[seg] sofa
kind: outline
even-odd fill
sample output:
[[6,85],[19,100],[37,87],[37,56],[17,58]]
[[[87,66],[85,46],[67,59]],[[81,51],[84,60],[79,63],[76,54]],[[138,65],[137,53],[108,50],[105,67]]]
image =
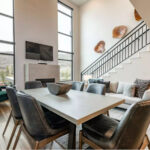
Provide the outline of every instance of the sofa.
[[106,93],[106,96],[114,97],[119,98],[121,98],[125,100],[125,103],[118,106],[119,108],[128,109],[129,106],[141,100],[142,100],[142,99],[138,97],[134,97],[124,96],[123,94],[111,93]]
[[125,103],[118,106],[119,108],[128,109],[129,106],[137,102],[142,100],[146,100],[150,99],[150,80],[148,80],[136,79],[134,83],[121,82],[117,82],[105,81],[102,79],[89,79],[88,84],[94,83],[105,84],[106,86],[106,94],[104,95],[112,97],[121,98],[125,100]]

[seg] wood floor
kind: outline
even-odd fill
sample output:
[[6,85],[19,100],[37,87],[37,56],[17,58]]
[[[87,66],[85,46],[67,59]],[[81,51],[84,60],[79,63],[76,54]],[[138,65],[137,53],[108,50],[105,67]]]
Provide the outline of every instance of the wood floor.
[[[11,133],[14,125],[12,118],[11,121],[8,127],[4,137],[3,138],[2,133],[3,131],[7,120],[10,112],[10,106],[9,102],[2,102],[4,103],[0,103],[0,150],[6,150],[6,147]],[[19,150],[30,150],[31,148],[27,140],[26,139],[25,135],[22,133],[21,137],[19,141],[16,149]],[[49,144],[44,148],[47,149],[54,150],[57,149],[62,150],[65,148],[62,145],[63,142],[57,143],[62,139],[58,140],[58,142],[54,142]],[[122,117],[125,111],[116,109],[114,109],[110,111],[110,116],[113,118],[119,119],[119,121]],[[12,146],[11,144],[10,149],[12,148],[14,140],[13,142],[12,140]],[[15,140],[15,137],[14,138]]]

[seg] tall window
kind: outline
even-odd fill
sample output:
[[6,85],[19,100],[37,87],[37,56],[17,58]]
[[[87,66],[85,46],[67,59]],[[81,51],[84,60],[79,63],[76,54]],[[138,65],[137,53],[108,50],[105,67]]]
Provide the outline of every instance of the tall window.
[[58,57],[60,68],[60,80],[63,81],[69,81],[73,80],[73,9],[60,2],[58,2]]
[[14,17],[13,6],[14,1],[12,0],[0,0],[0,85],[12,83],[14,83]]

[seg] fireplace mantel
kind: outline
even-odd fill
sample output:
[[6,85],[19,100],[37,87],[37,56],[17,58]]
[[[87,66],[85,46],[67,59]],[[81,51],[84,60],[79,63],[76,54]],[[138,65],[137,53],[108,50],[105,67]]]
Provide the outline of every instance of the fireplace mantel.
[[59,65],[42,64],[25,64],[25,82],[28,81],[35,81],[37,79],[41,79],[54,78],[55,80],[55,82],[59,82],[60,76],[60,69]]

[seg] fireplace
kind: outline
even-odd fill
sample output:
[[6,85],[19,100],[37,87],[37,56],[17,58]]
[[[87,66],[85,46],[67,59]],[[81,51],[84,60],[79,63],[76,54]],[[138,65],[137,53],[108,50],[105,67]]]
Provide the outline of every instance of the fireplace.
[[55,78],[50,78],[48,79],[36,79],[36,81],[41,81],[41,82],[43,86],[43,87],[47,87],[46,83],[55,83]]

